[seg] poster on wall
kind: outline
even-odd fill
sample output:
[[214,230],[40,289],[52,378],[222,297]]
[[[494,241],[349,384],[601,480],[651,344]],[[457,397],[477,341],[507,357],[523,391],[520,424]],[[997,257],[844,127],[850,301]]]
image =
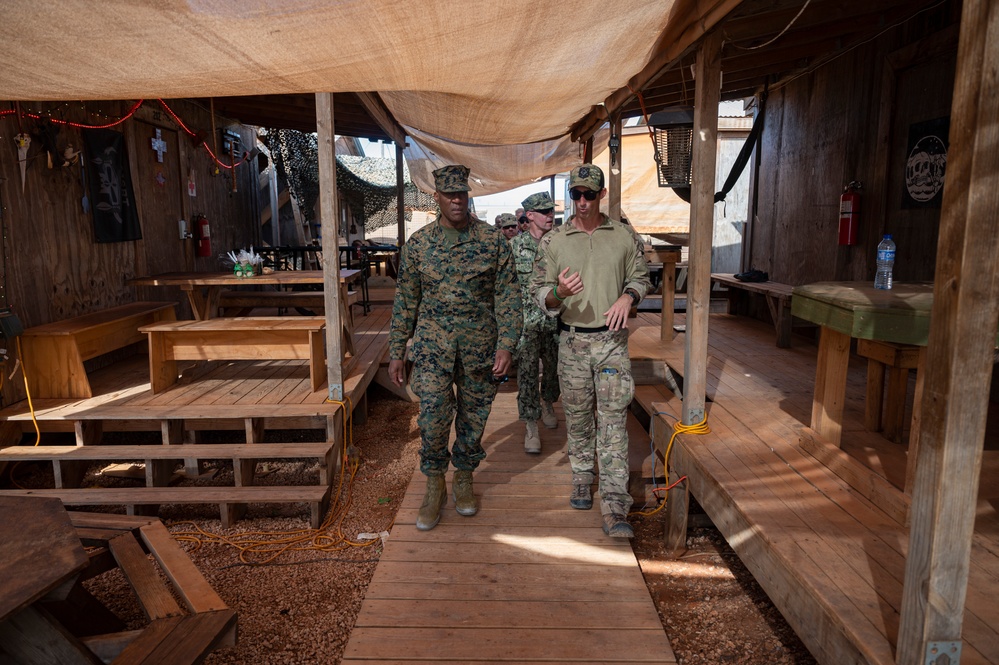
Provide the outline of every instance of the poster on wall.
[[901,208],[906,209],[933,208],[941,208],[949,142],[949,116],[910,125],[907,146],[905,177]]
[[125,148],[123,135],[112,130],[98,129],[84,129],[82,133],[87,155],[87,176],[96,242],[103,243],[137,240],[142,238],[131,180],[127,152]]

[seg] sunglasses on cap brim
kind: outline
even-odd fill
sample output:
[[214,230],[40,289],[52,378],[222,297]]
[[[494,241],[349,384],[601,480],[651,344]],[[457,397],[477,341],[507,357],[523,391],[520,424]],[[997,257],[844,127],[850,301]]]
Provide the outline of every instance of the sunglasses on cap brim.
[[591,190],[579,190],[573,189],[569,191],[570,198],[574,201],[580,200],[580,198],[584,198],[588,201],[592,201],[596,199],[599,193],[599,192]]

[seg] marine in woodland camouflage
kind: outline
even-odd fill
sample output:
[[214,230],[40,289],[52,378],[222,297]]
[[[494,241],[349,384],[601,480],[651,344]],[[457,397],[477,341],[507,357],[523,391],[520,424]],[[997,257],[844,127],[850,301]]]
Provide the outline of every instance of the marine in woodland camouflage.
[[[472,217],[466,230],[453,245],[448,240],[438,220],[414,233],[402,249],[390,333],[390,359],[404,359],[408,338],[414,338],[410,354],[415,366],[410,385],[421,400],[418,422],[422,434],[421,469],[426,475],[443,475],[450,461],[457,469],[474,469],[485,456],[480,441],[497,387],[490,380],[497,349],[515,352],[522,325],[520,290],[508,242],[496,229]],[[453,421],[458,434],[450,454],[447,443]],[[456,385],[459,395],[457,402],[451,384]]]
[[436,190],[443,193],[468,192],[470,189],[468,182],[469,169],[462,165],[449,165],[433,171]]
[[521,202],[525,212],[554,209],[554,204],[548,192],[540,192],[531,195]]
[[[540,399],[550,402],[558,401],[559,387],[557,371],[558,335],[557,320],[548,316],[531,300],[530,291],[534,267],[538,251],[538,243],[530,233],[524,233],[512,239],[511,244],[523,301],[523,330],[518,347],[517,359],[518,407],[520,420],[537,420],[541,417]],[[540,393],[538,388],[539,374],[539,358],[545,368]]]

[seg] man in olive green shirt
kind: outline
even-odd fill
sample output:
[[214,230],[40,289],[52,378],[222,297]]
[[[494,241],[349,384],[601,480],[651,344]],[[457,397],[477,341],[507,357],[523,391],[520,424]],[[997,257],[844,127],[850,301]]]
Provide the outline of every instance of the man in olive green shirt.
[[578,509],[591,509],[594,466],[598,466],[604,532],[613,538],[632,538],[634,533],[626,518],[632,502],[628,488],[628,439],[625,418],[635,390],[627,344],[627,321],[630,308],[638,304],[651,287],[642,241],[632,229],[600,213],[599,203],[606,195],[602,170],[590,163],[571,170],[569,181],[570,197],[576,204],[575,217],[543,237],[531,287],[534,299],[548,316],[559,317],[559,376],[567,428],[568,448],[574,486],[569,505]]

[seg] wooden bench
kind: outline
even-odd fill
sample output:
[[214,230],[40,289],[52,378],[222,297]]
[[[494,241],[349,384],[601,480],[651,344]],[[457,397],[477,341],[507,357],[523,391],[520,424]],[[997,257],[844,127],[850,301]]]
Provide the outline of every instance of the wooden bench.
[[144,336],[138,329],[143,326],[176,320],[175,302],[136,302],[26,329],[21,337],[22,362],[32,398],[89,398],[93,395],[84,365],[85,361],[142,341]]
[[[132,513],[135,505],[157,505],[163,503],[219,503],[222,523],[228,527],[245,513],[247,502],[306,502],[312,504],[312,525],[317,528],[328,504],[328,496],[337,467],[333,443],[258,443],[253,444],[90,445],[82,446],[13,446],[0,449],[0,461],[30,461],[52,460],[56,488],[52,490],[29,490],[33,493],[78,490],[67,494],[46,494],[79,505],[126,504]],[[253,487],[256,462],[264,459],[319,459],[319,485],[300,487]],[[146,487],[111,489],[92,488],[77,490],[88,463],[94,461],[121,461],[144,460]],[[231,459],[233,464],[235,487],[167,487],[177,463],[188,459]]]
[[324,339],[325,317],[268,317],[224,318],[166,323],[143,326],[140,331],[148,335],[151,390],[155,395],[176,383],[178,378],[177,360],[215,360],[304,359],[309,362],[311,387],[314,393],[320,388],[326,379]]
[[765,297],[777,335],[776,344],[779,348],[789,348],[791,344],[792,321],[791,308],[792,285],[769,281],[763,282],[744,282],[735,278],[734,274],[720,273],[711,273],[711,280],[728,288],[730,304],[730,312],[734,312],[734,301],[737,295],[734,290],[739,290],[751,293],[761,294]]

